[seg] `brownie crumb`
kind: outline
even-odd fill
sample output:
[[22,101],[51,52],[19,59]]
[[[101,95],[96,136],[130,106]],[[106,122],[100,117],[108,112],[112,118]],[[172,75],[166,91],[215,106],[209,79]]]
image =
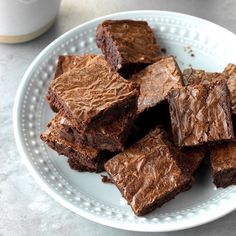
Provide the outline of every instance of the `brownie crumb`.
[[166,48],[161,48],[161,52],[165,54],[167,53],[167,52]]
[[104,175],[101,175],[102,179],[103,184],[104,183],[108,183],[113,184],[112,179],[111,180],[108,176]]
[[190,55],[191,57],[195,57],[195,53],[194,55],[193,50],[191,47],[192,46],[186,46],[185,48],[184,46],[184,51]]

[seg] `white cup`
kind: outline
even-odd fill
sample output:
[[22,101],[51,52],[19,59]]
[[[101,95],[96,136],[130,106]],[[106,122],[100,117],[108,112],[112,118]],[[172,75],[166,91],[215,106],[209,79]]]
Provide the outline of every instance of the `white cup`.
[[52,25],[55,19],[58,12],[60,6],[61,0],[0,0],[0,42],[7,43],[18,43],[28,41],[37,37],[47,31]]

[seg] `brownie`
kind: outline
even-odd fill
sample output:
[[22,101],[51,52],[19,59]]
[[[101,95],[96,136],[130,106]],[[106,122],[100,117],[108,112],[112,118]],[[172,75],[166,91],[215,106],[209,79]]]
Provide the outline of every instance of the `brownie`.
[[83,171],[99,172],[103,170],[104,166],[103,165],[105,161],[112,156],[112,153],[107,152],[96,149],[89,146],[83,145],[81,143],[77,142],[72,138],[68,139],[63,138],[60,133],[61,128],[61,121],[62,117],[59,112],[49,123],[46,131],[41,134],[40,137],[45,143],[59,154],[64,155],[69,158],[68,161],[71,167],[78,170]]
[[79,142],[86,144],[98,149],[103,150],[108,150],[112,152],[124,150],[129,135],[133,124],[134,117],[131,117],[129,113],[115,120],[110,124],[108,124],[96,127],[93,129],[89,129],[83,132],[82,132],[74,127],[72,122],[68,118],[64,117],[61,120],[62,129],[61,130],[61,135],[65,138],[71,140],[71,138],[75,138]]
[[225,140],[230,140],[234,139],[234,135],[230,109],[230,101],[228,88],[225,82],[221,80],[214,83],[192,86],[188,86],[172,90],[169,97],[169,107],[170,111],[172,128],[175,144],[178,146],[191,146],[198,145],[209,142],[213,142]]
[[87,64],[83,68],[71,70],[52,80],[49,86],[47,98],[51,104],[63,113],[66,117],[71,118],[76,121],[74,125],[79,128],[84,130],[88,127],[91,128],[108,123],[117,118],[120,117],[128,112],[136,114],[137,106],[137,101],[139,94],[139,88],[137,84],[128,81],[124,79],[117,73],[112,71],[110,67],[102,56],[97,56],[93,59],[93,63]]
[[183,85],[185,86],[192,85],[207,84],[213,82],[217,80],[226,79],[226,78],[222,73],[212,72],[205,72],[207,71],[197,69],[189,68],[190,69],[185,69],[183,72]]
[[192,178],[188,173],[180,161],[181,158],[175,156],[175,154],[166,142],[164,135],[163,130],[158,127],[132,146],[121,153],[115,156],[107,162],[105,164],[105,168],[114,183],[118,188],[133,210],[136,215],[143,215],[162,205],[176,196],[180,192],[188,190],[191,186],[192,182]]
[[232,111],[235,115],[236,113],[236,65],[232,64],[228,64],[225,69],[224,68],[223,74],[227,76],[227,83],[230,93],[231,104],[232,108]]
[[149,26],[147,22],[143,21],[125,20],[106,20],[97,27],[96,36],[96,41],[97,45],[105,56],[106,60],[109,62],[113,69],[117,71],[126,78],[131,74],[132,74],[148,65],[153,63],[159,59],[161,55],[161,49],[159,45],[156,41],[154,34],[152,30]]
[[214,184],[219,188],[220,187],[225,188],[230,185],[235,185],[236,183],[236,144],[235,142],[232,142],[228,143],[223,143],[219,145],[210,147],[210,155],[211,165],[213,177]]
[[167,98],[168,94],[172,88],[177,88],[182,86],[182,77],[180,69],[173,56],[169,56],[164,58],[163,58],[151,65],[150,65],[143,70],[133,75],[130,79],[133,82],[135,82],[140,85],[140,95],[138,99],[138,114],[150,108],[155,106]]
[[227,81],[227,85],[229,89],[230,93],[231,107],[233,113],[236,114],[236,65],[232,64],[228,64],[224,70],[223,73],[209,72],[205,72],[204,70],[188,69],[184,70],[183,73],[183,85],[196,85],[204,83],[209,83],[218,80],[223,80]]

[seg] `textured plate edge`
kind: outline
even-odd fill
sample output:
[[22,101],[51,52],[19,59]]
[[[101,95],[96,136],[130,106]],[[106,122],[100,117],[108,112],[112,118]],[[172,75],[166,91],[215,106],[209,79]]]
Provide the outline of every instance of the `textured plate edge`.
[[29,75],[32,69],[38,62],[42,56],[44,54],[59,43],[62,38],[65,38],[78,28],[88,25],[94,22],[113,17],[125,15],[125,16],[130,15],[146,14],[148,18],[148,14],[166,14],[175,16],[179,16],[187,18],[191,18],[193,20],[204,22],[213,26],[219,28],[228,34],[232,37],[235,37],[235,34],[228,30],[216,24],[206,20],[193,16],[185,14],[175,12],[165,11],[142,10],[140,11],[128,11],[116,13],[104,16],[91,20],[79,25],[63,34],[55,40],[49,44],[46,48],[41,51],[31,64],[25,73],[19,86],[15,99],[13,110],[13,127],[16,145],[21,157],[22,157],[29,171],[39,185],[55,200],[66,208],[79,215],[85,218],[90,220],[101,224],[119,229],[134,231],[147,232],[164,232],[181,230],[190,228],[205,224],[220,218],[228,214],[236,209],[236,204],[234,207],[227,209],[222,213],[216,214],[212,217],[208,219],[203,219],[197,220],[195,219],[194,223],[178,223],[172,225],[164,224],[161,226],[149,225],[148,228],[143,225],[131,224],[130,223],[124,224],[120,224],[120,222],[114,222],[89,213],[82,209],[78,209],[54,191],[51,188],[42,178],[31,163],[27,156],[27,153],[24,147],[24,144],[21,138],[20,121],[19,117],[22,100],[22,94],[25,89],[25,85],[30,79]]

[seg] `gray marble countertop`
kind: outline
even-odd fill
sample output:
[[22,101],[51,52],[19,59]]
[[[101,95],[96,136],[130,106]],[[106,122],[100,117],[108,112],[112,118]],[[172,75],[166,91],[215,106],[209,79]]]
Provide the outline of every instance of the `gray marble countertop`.
[[[1,123],[0,135],[0,236],[27,236],[56,235],[61,236],[68,235],[70,236],[77,235],[149,235],[147,234],[124,231],[111,228],[91,222],[75,214],[64,208],[45,193],[35,182],[24,165],[15,145],[12,123],[12,110],[16,91],[23,74],[32,61],[40,51],[56,38],[68,30],[90,19],[111,13],[128,10],[150,9],[175,11],[189,14],[207,19],[220,25],[236,33],[236,0],[175,0],[170,1],[162,0],[119,0],[63,0],[61,8],[57,20],[53,27],[44,35],[30,42],[16,45],[8,45],[0,44],[0,125]],[[187,230],[177,232],[163,233],[150,233],[150,235],[212,235],[217,236],[224,235],[231,236],[236,235],[236,211],[216,221],[202,226]]]

